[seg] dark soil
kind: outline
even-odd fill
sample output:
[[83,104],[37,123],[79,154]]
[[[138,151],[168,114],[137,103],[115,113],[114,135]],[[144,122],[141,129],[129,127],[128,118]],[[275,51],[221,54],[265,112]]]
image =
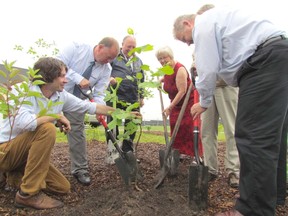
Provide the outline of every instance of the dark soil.
[[[138,182],[136,188],[134,184],[127,188],[119,174],[115,165],[109,165],[105,163],[106,152],[107,144],[96,141],[90,141],[88,145],[90,172],[92,179],[91,185],[87,186],[80,185],[70,174],[70,162],[67,143],[56,143],[52,159],[52,163],[58,167],[67,177],[70,181],[72,187],[69,195],[54,197],[61,200],[66,204],[63,208],[47,210],[19,209],[14,207],[14,197],[16,192],[10,192],[0,189],[0,215],[10,216],[19,215],[27,215],[80,216],[84,215],[115,216],[147,216],[174,216],[179,215],[184,216],[189,215],[208,216],[218,212],[224,211],[233,207],[238,190],[230,188],[227,183],[227,178],[223,169],[223,156],[225,149],[225,143],[220,143],[219,148],[219,154],[221,169],[219,177],[215,180],[209,183],[208,200],[208,208],[201,212],[197,212],[188,206],[188,168],[191,162],[190,159],[180,163],[178,169],[178,173],[176,177],[166,177],[163,185],[158,189],[153,189],[157,181],[156,177],[160,170],[159,166],[158,151],[166,146],[155,143],[141,143],[138,145],[137,156],[141,161],[139,165],[144,177],[144,181]],[[287,201],[285,206],[278,206],[276,216],[282,216],[287,215],[288,206]]]

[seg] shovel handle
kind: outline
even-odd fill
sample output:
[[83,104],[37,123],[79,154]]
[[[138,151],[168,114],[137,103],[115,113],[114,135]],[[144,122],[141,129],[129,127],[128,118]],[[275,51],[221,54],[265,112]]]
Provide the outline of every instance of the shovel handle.
[[92,89],[90,85],[89,88],[89,93],[86,93],[82,90],[80,85],[77,85],[77,86],[79,90],[84,96],[88,98],[90,102],[95,102],[95,101],[92,94]]
[[166,146],[166,148],[169,142],[168,134],[167,125],[167,119],[164,113],[164,104],[163,99],[162,92],[160,88],[158,88],[159,92],[161,106],[161,110],[163,123],[164,130],[164,134]]
[[[195,89],[193,93],[194,95],[194,104],[198,103],[199,101],[199,94],[197,90]],[[200,117],[199,114],[193,122],[194,127],[199,127],[200,125]]]
[[114,135],[111,130],[110,130],[106,121],[105,120],[103,115],[99,115],[98,118],[98,119],[105,129],[105,130],[108,134],[113,143],[113,144],[115,147],[117,151],[118,151],[122,158],[125,158],[125,156],[122,150],[117,143],[117,141]]
[[[199,149],[198,144],[199,146],[199,141],[200,129],[199,131],[200,125],[200,116],[197,116],[195,120],[193,122],[193,126],[194,126],[193,130],[194,140],[194,151],[195,157],[197,164],[201,164],[200,159],[199,153]],[[193,93],[194,95],[194,104],[198,103],[199,101],[199,94],[197,90],[195,88]]]

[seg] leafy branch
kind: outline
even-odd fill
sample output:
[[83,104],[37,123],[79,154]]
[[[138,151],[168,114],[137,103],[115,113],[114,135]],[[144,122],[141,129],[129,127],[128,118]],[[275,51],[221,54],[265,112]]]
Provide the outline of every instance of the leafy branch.
[[[3,65],[5,70],[0,70],[1,83],[0,84],[0,113],[3,119],[8,119],[8,123],[10,128],[10,132],[8,142],[5,149],[11,141],[13,129],[15,126],[15,122],[20,110],[22,106],[31,106],[33,105],[29,98],[34,97],[38,99],[44,97],[40,92],[30,90],[32,86],[45,84],[45,82],[38,79],[42,76],[37,74],[38,70],[30,68],[25,72],[14,66],[16,61],[11,62],[3,61]],[[57,106],[60,102],[54,103],[46,98],[47,104],[46,108],[40,100],[37,100],[40,107],[40,111],[37,115],[37,118],[44,116],[49,116],[53,117],[57,119],[58,115],[51,112],[53,106]],[[46,49],[52,48],[56,44],[54,43],[50,44],[41,39],[35,42],[38,47]],[[37,58],[41,57],[36,50],[32,47],[26,52],[33,55]],[[22,46],[16,45],[14,49],[21,51],[25,50]],[[59,50],[54,47],[52,53],[55,54]],[[27,122],[23,130],[31,124],[31,122]],[[2,154],[4,154],[5,150],[4,148],[4,152],[0,152]]]

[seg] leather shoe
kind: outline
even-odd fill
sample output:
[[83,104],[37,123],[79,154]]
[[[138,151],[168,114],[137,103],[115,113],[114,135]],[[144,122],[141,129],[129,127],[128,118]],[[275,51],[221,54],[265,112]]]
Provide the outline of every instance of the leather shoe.
[[231,209],[231,210],[221,213],[218,213],[213,216],[244,216],[244,215],[240,213],[240,212],[235,209]]
[[228,183],[230,187],[234,188],[238,188],[239,186],[239,179],[235,173],[230,173],[228,176]]
[[64,206],[63,202],[60,201],[52,198],[41,192],[35,195],[21,195],[19,191],[16,193],[15,202],[15,206],[18,208],[24,208],[28,207],[29,208],[39,209],[44,209],[59,208]]
[[72,175],[78,180],[78,182],[86,186],[90,185],[91,181],[89,173],[76,173]]

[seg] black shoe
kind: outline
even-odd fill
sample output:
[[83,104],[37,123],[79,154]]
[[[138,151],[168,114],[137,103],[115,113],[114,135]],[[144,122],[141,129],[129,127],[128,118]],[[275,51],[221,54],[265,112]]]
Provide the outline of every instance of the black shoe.
[[91,181],[89,173],[76,173],[72,175],[78,180],[78,182],[86,186],[90,185]]
[[208,173],[208,181],[211,182],[209,181],[214,181],[218,176],[218,175],[210,173]]
[[130,151],[134,152],[132,151],[134,151],[133,146],[133,142],[125,140],[124,139],[122,146],[122,151],[126,153]]

